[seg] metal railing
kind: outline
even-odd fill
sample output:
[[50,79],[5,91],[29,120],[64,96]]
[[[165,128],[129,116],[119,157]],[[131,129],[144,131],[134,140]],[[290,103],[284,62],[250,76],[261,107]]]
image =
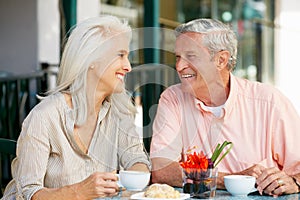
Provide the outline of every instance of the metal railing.
[[29,74],[15,75],[4,75],[0,76],[0,106],[1,110],[0,115],[0,137],[5,138],[12,139],[16,140],[17,139],[21,129],[21,124],[26,116],[30,111],[32,107],[38,103],[38,99],[36,98],[36,94],[44,90],[46,86],[46,79],[44,71],[37,71]]
[[[15,140],[17,140],[21,130],[21,125],[24,119],[28,114],[34,105],[35,106],[38,102],[36,95],[40,92],[45,91],[47,84],[46,77],[44,71],[38,71],[29,74],[15,75],[3,72],[0,72],[0,133],[0,137]],[[11,179],[11,156],[7,155],[0,155],[0,173],[1,181],[0,179],[1,186],[5,186]]]

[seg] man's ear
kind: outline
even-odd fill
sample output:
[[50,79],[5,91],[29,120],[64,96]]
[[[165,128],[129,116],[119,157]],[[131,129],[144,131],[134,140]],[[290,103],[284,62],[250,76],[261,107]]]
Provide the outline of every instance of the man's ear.
[[225,68],[227,68],[230,56],[230,55],[229,51],[223,50],[219,52],[218,52],[216,56],[216,61],[215,59],[217,66],[217,67],[220,71],[221,70]]

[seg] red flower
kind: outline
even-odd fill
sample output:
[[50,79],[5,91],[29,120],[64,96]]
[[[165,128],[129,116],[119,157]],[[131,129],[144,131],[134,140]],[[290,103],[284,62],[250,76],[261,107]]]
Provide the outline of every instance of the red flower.
[[192,168],[204,170],[208,168],[209,161],[207,157],[206,157],[202,151],[199,153],[194,152],[193,154],[188,154],[187,157],[187,161],[183,162],[180,162],[181,167],[185,169]]
[[[202,151],[199,153],[193,152],[195,153],[190,153],[192,149],[197,148],[196,146],[193,147],[187,151],[187,160],[179,163],[182,168],[187,172],[191,169],[205,170],[209,168],[213,168],[217,166],[222,159],[228,154],[231,149],[233,145],[231,142],[224,141],[222,145],[218,144],[213,153],[210,159]],[[220,155],[226,146],[229,146],[223,154],[224,155]]]

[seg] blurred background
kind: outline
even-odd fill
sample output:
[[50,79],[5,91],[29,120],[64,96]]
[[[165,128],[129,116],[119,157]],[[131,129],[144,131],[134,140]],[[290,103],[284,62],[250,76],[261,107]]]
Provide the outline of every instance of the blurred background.
[[[41,94],[55,86],[60,57],[64,40],[68,35],[69,29],[77,23],[87,18],[105,14],[115,15],[121,18],[126,18],[134,29],[134,35],[131,47],[130,60],[134,69],[127,77],[126,86],[137,106],[139,112],[136,118],[137,130],[140,134],[148,151],[151,138],[151,128],[160,93],[168,86],[179,82],[175,69],[175,57],[173,52],[174,40],[173,29],[181,23],[201,17],[218,19],[231,25],[237,34],[239,42],[238,63],[233,73],[250,80],[264,82],[275,86],[289,98],[300,114],[299,67],[298,48],[300,44],[300,0],[294,0],[137,0],[0,0],[0,133],[0,137],[9,138],[16,140],[20,132],[21,123],[32,107],[38,103],[36,94]],[[9,168],[5,169],[1,163],[1,175],[7,175]]]

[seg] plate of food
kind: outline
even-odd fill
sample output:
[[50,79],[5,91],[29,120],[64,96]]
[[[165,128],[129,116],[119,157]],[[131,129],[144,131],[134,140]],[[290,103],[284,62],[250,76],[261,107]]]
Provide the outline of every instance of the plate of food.
[[189,194],[181,193],[180,192],[180,196],[177,198],[157,198],[145,197],[144,193],[146,192],[141,192],[131,195],[130,199],[148,200],[182,200],[190,198],[190,195]]
[[191,196],[188,194],[180,193],[172,187],[166,184],[152,184],[143,192],[141,192],[131,195],[130,199],[149,200],[181,200],[189,198]]

